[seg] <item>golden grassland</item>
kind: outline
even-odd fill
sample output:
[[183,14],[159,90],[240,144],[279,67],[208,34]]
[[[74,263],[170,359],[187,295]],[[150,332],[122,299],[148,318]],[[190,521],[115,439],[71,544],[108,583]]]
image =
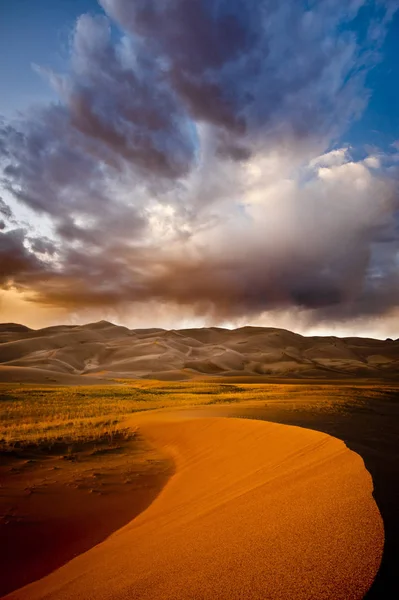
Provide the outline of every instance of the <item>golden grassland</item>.
[[392,389],[389,385],[361,385],[339,384],[325,385],[317,383],[277,384],[232,383],[208,381],[170,382],[147,380],[120,380],[105,386],[53,386],[29,384],[0,384],[0,451],[10,451],[32,445],[49,446],[56,443],[103,440],[125,432],[127,418],[134,412],[174,407],[187,407],[222,403],[257,401],[267,404],[275,402],[290,402],[294,411],[296,402],[306,402],[321,411],[338,410],[344,411],[348,401],[362,404],[366,399],[391,393]]
[[89,441],[111,437],[124,429],[124,422],[130,414],[140,411],[157,409],[173,406],[189,406],[214,403],[218,401],[227,402],[234,400],[231,395],[241,391],[238,386],[211,384],[174,384],[146,381],[140,381],[99,386],[46,386],[23,384],[0,384],[0,451],[33,444],[49,444],[62,441]]

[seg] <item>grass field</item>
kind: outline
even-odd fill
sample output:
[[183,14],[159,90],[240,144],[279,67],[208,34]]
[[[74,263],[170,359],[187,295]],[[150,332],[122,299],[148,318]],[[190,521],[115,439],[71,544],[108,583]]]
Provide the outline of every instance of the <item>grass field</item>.
[[348,402],[358,404],[360,409],[363,402],[371,397],[382,396],[390,392],[390,386],[351,386],[347,384],[332,385],[308,384],[236,384],[201,381],[191,382],[165,382],[144,380],[140,381],[120,381],[117,385],[64,387],[16,384],[0,384],[0,451],[6,452],[32,445],[48,446],[60,442],[91,441],[109,439],[124,432],[127,417],[135,412],[172,407],[181,407],[251,401],[263,401],[268,404],[276,401],[290,402],[295,410],[295,401],[306,401],[320,411],[337,410],[337,404],[343,412]]
[[38,445],[72,441],[90,441],[113,436],[124,429],[124,422],[128,416],[135,412],[174,406],[188,406],[233,401],[242,390],[239,386],[211,384],[173,384],[146,381],[122,383],[118,385],[100,386],[55,387],[34,385],[0,384],[0,451],[7,451],[33,444]]

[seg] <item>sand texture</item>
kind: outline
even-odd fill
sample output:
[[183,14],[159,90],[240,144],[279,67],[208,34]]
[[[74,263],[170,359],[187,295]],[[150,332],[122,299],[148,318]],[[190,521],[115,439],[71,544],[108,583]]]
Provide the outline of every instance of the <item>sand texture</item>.
[[314,378],[360,377],[397,377],[399,373],[399,341],[386,341],[362,338],[306,337],[281,329],[256,327],[244,327],[234,330],[211,328],[177,330],[147,329],[131,330],[103,321],[82,326],[58,326],[37,330],[14,324],[0,324],[0,381],[22,381],[39,383],[82,384],[95,383],[96,378],[134,378],[147,377],[165,380],[181,380],[208,376],[241,377],[277,377],[286,376]]
[[150,507],[130,523],[103,542],[43,579],[7,596],[16,600],[55,599],[62,600],[93,599],[200,600],[303,599],[360,600],[371,585],[380,564],[384,538],[382,520],[372,496],[372,482],[361,458],[338,440],[322,433],[278,424],[234,418],[193,418],[171,413],[138,414],[132,421],[151,442],[174,458],[176,472]]
[[0,455],[0,597],[45,576],[106,539],[111,534],[131,521],[154,501],[173,471],[173,463],[138,435],[131,439],[118,439],[111,448],[106,441],[81,443],[77,452],[64,454],[55,450],[47,454],[40,451],[28,453],[31,457]]

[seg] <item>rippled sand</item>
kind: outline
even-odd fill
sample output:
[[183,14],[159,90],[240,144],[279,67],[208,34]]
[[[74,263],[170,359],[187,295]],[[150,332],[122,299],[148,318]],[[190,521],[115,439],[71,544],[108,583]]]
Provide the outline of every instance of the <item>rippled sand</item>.
[[172,456],[176,464],[176,472],[150,507],[130,523],[105,541],[45,578],[11,594],[10,599],[99,599],[198,600],[303,599],[344,600],[361,599],[373,581],[381,560],[384,536],[381,517],[372,496],[372,481],[360,457],[348,449],[343,442],[321,433],[300,428],[243,419],[211,418],[187,419],[172,413],[137,415],[132,421],[148,439]]

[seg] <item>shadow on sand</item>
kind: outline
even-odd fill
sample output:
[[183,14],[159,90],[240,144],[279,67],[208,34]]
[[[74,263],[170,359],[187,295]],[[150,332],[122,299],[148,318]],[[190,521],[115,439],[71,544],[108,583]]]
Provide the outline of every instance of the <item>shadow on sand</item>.
[[343,440],[349,448],[359,454],[363,459],[366,467],[372,477],[374,486],[374,497],[383,519],[385,532],[385,541],[383,557],[379,571],[372,586],[363,600],[380,600],[399,598],[399,391],[381,391],[380,397],[371,399],[366,397],[361,404],[349,400],[334,407],[326,413],[315,411],[315,405],[307,407],[305,402],[292,404],[274,402],[264,407],[237,407],[228,409],[231,416],[261,419],[283,424],[299,426],[320,431]]

